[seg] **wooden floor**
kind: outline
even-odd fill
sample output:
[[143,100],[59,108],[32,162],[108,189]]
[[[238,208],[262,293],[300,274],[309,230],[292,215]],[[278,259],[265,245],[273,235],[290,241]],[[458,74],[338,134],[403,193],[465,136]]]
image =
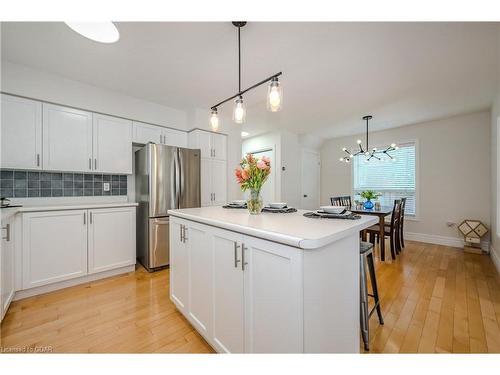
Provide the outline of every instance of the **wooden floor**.
[[[465,254],[458,249],[409,241],[405,250],[395,262],[377,263],[377,274],[385,325],[380,327],[375,314],[371,320],[371,352],[402,353],[467,352],[500,352],[500,278],[488,256]],[[63,352],[118,352],[139,353],[144,352],[207,353],[214,352],[174,307],[168,297],[168,269],[150,275],[141,267],[136,272],[19,301],[13,303],[1,327],[1,347],[10,349]]]

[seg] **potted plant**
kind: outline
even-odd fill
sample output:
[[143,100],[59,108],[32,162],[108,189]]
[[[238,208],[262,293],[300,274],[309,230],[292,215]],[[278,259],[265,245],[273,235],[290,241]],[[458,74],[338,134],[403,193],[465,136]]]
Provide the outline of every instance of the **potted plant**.
[[256,158],[251,154],[247,154],[246,157],[241,160],[239,168],[235,169],[235,174],[237,181],[240,185],[242,191],[250,190],[250,195],[247,201],[247,208],[251,214],[259,214],[263,207],[263,201],[260,193],[263,185],[266,181],[271,171],[270,163],[270,159],[264,155],[262,158]]
[[367,200],[364,203],[364,208],[367,209],[372,209],[374,206],[372,200],[374,200],[381,196],[381,193],[378,193],[372,190],[366,190],[362,192],[361,191],[360,196],[365,199]]

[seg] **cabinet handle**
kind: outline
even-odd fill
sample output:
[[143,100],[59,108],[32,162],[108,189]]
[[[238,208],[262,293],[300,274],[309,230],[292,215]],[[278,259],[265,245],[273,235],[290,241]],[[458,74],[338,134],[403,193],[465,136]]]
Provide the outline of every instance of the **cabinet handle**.
[[86,225],[86,212],[84,212],[83,215],[83,224]]
[[181,242],[185,243],[185,226],[181,224],[180,227],[180,238]]
[[216,157],[216,149],[213,149],[213,157]]
[[234,242],[234,267],[237,268],[238,268],[238,263],[241,261],[237,259],[237,250],[240,246],[236,243],[238,242]]
[[90,157],[89,159],[89,170],[93,169],[92,168],[92,161]]
[[36,156],[36,160],[37,166],[40,166],[40,154],[37,154]]
[[245,266],[249,263],[245,262],[245,250],[248,249],[244,246],[243,242],[241,246],[242,248],[242,255],[241,264],[242,262],[241,268],[243,272],[245,270]]
[[89,212],[89,223],[92,224],[93,222],[93,221],[92,218],[93,220],[92,212]]
[[97,158],[95,158],[94,161],[94,169],[97,170]]
[[5,239],[8,242],[10,242],[10,224],[6,224],[6,226],[1,228],[5,230],[6,230],[6,236],[1,238]]
[[188,237],[186,236],[188,229],[185,225],[184,228],[184,242],[185,244],[188,239]]

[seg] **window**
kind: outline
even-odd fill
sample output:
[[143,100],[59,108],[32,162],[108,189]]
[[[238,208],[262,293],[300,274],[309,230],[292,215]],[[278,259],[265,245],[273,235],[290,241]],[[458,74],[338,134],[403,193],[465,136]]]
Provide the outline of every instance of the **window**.
[[408,144],[399,145],[399,149],[390,153],[396,160],[378,161],[373,159],[368,162],[362,157],[355,157],[353,163],[353,186],[355,195],[360,193],[364,190],[374,190],[382,194],[380,201],[382,205],[392,206],[395,199],[399,199],[403,197],[407,197],[405,212],[408,215],[416,215],[416,156],[415,143],[406,143]]

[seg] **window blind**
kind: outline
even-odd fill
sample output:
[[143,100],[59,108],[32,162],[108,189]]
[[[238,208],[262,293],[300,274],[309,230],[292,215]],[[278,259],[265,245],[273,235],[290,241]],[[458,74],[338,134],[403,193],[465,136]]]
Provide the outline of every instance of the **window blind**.
[[390,153],[395,159],[395,161],[387,160],[378,161],[373,159],[368,162],[362,157],[356,157],[353,161],[353,179],[354,195],[358,194],[365,190],[373,190],[382,194],[379,199],[382,205],[387,206],[392,206],[395,199],[399,199],[403,197],[407,197],[405,213],[408,215],[416,215],[416,195],[415,172],[416,165],[415,144],[413,143],[399,145],[399,149]]

